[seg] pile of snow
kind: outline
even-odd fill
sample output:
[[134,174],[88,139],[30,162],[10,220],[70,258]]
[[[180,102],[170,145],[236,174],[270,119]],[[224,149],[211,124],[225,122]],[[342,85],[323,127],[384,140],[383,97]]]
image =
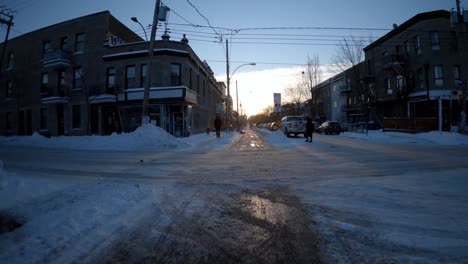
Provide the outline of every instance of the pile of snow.
[[264,138],[269,144],[281,147],[282,148],[293,148],[297,146],[298,144],[302,144],[304,140],[294,140],[285,136],[284,133],[279,130],[275,131],[271,131],[264,129],[260,129],[256,128],[255,131],[260,134],[264,136]]
[[115,134],[107,136],[63,136],[48,138],[44,137],[35,132],[32,136],[21,136],[5,137],[0,139],[0,144],[28,146],[50,148],[81,149],[79,150],[121,150],[125,151],[144,150],[169,149],[186,148],[191,146],[189,144],[176,138],[160,128],[151,124],[146,124],[129,133]]
[[215,132],[208,135],[205,133],[183,138],[176,138],[159,127],[150,124],[139,127],[134,132],[118,134],[117,133],[107,136],[101,136],[97,135],[89,136],[63,136],[47,138],[35,132],[32,136],[22,136],[0,137],[0,144],[15,146],[22,146],[61,149],[88,150],[109,150],[130,151],[181,150],[185,151],[195,148],[226,149],[238,140],[241,135],[235,132],[227,133],[221,132],[221,139],[216,139]]
[[468,144],[468,137],[462,134],[450,132],[431,131],[431,132],[413,134],[397,132],[384,132],[380,131],[368,131],[368,134],[362,133],[345,132],[340,136],[351,138],[359,139],[376,142],[397,143],[405,143],[428,144],[453,145],[459,145]]

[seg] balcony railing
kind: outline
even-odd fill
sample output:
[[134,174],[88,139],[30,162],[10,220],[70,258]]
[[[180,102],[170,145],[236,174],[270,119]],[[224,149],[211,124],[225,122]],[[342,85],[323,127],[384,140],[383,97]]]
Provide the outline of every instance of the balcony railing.
[[386,69],[393,68],[397,68],[398,70],[403,69],[405,56],[392,54],[393,55],[388,55],[383,57],[383,67]]
[[65,68],[70,66],[71,62],[71,54],[63,50],[50,50],[45,53],[42,60],[43,65],[46,66],[58,68]]

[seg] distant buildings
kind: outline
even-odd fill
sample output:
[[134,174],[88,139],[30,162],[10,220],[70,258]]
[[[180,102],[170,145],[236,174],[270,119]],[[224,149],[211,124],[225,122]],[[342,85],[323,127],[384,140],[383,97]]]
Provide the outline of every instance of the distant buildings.
[[[457,130],[459,126],[463,124],[461,117],[461,110],[467,112],[468,74],[468,11],[464,12],[463,16],[457,13],[440,10],[419,14],[415,16],[364,48],[365,56],[365,61],[358,65],[320,84],[315,88],[322,89],[326,87],[330,92],[324,94],[322,101],[329,100],[330,107],[324,114],[328,118],[350,124],[366,120],[365,110],[362,106],[368,107],[370,120],[377,120],[383,123],[386,129],[417,131],[426,130],[442,130],[446,131]],[[360,93],[356,86],[363,85],[374,92],[374,98],[366,105],[362,105],[359,100]],[[352,70],[359,71],[359,75],[351,74]],[[337,113],[335,108],[341,108],[342,114]]]
[[[36,131],[54,136],[63,135],[109,134],[117,132],[134,130],[141,123],[143,93],[148,63],[148,44],[111,15],[106,11],[66,21],[29,33],[7,41],[6,55],[0,75],[0,121],[0,135],[30,135]],[[151,121],[175,136],[187,136],[193,133],[201,133],[211,126],[217,111],[223,111],[223,101],[225,97],[225,87],[217,83],[211,69],[205,61],[201,61],[188,44],[188,38],[173,42],[166,33],[161,40],[155,42],[150,93],[150,113]]]

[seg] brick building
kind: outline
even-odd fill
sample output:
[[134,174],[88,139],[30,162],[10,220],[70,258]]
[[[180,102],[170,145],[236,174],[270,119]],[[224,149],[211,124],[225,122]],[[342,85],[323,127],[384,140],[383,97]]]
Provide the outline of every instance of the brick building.
[[448,131],[460,124],[460,113],[463,106],[463,101],[461,96],[466,88],[468,77],[468,19],[464,23],[462,15],[442,10],[418,14],[369,45],[364,49],[368,74],[372,76],[376,92],[378,112],[384,119],[394,119],[393,125],[403,128],[420,129],[404,121],[411,120],[414,125],[417,120],[421,129]]
[[[141,120],[144,82],[146,82],[146,68],[148,64],[148,44],[106,11],[67,21],[34,31],[15,38],[8,41],[0,79],[0,120],[5,120],[0,125],[0,133],[4,135],[30,135],[36,131],[53,135],[64,135],[109,134],[113,132],[132,131],[140,124]],[[150,93],[150,115],[152,122],[176,136],[186,136],[204,131],[222,104],[226,92],[217,83],[209,66],[197,56],[188,44],[188,39],[184,37],[181,41],[171,41],[166,34],[163,39],[155,42]]]

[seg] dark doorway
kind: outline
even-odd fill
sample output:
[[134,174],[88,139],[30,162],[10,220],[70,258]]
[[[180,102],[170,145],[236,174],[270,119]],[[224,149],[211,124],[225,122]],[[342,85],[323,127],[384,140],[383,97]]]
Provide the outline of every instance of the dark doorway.
[[18,135],[22,136],[25,135],[25,127],[24,120],[25,122],[24,116],[24,112],[23,110],[19,112],[18,119]]
[[57,135],[64,135],[65,130],[64,127],[64,106],[60,104],[58,105],[57,106]]
[[32,135],[32,121],[31,110],[26,110],[26,135]]

